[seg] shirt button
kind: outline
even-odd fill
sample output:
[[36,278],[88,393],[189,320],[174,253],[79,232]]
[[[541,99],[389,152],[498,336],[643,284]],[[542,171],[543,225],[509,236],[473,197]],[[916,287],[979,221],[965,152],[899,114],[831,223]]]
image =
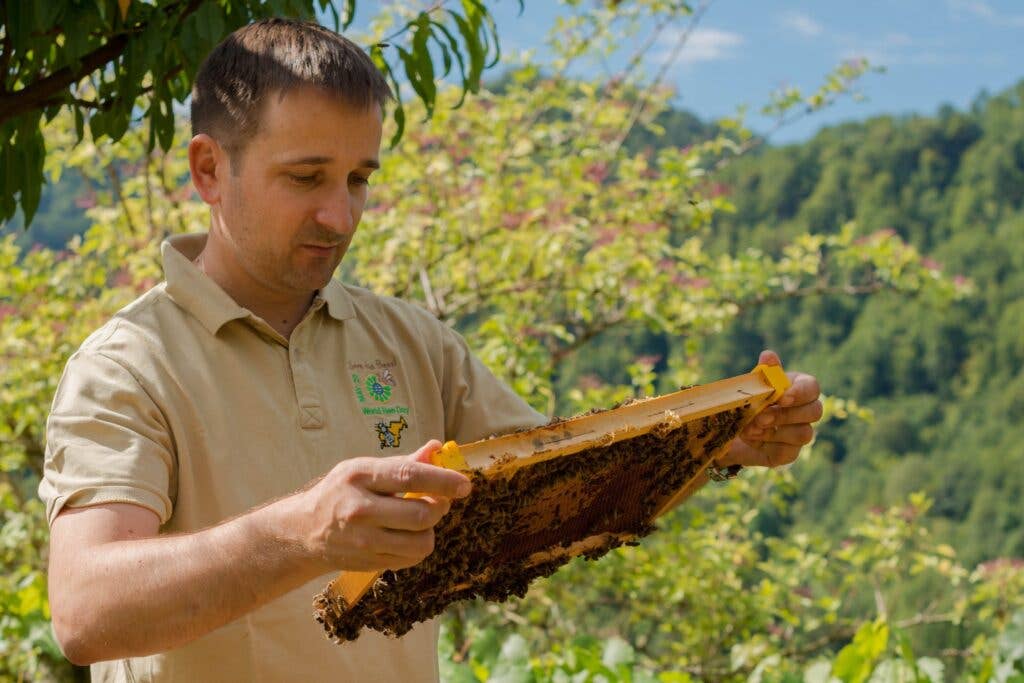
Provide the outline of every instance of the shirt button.
[[323,427],[323,415],[321,407],[317,404],[305,404],[300,407],[300,424],[303,429],[318,429]]

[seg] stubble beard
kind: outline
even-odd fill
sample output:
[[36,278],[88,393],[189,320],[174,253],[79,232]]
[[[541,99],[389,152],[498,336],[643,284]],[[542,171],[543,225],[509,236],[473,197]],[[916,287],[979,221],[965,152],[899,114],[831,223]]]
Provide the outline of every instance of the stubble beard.
[[[340,239],[337,234],[318,225],[300,231],[300,235],[287,248],[287,252],[279,253],[270,245],[261,243],[257,236],[273,232],[251,216],[245,216],[231,237],[242,266],[251,278],[268,290],[306,295],[321,289],[329,282],[347,250],[351,239],[350,235]],[[340,242],[336,254],[328,259],[310,259],[309,254],[302,254],[302,244],[331,244]]]

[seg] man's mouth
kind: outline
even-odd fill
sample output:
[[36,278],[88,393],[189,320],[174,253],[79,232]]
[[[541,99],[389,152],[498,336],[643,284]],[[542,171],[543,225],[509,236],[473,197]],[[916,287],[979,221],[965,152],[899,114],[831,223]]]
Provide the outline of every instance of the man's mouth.
[[333,254],[337,248],[342,245],[338,244],[325,246],[321,245],[313,245],[307,244],[302,247],[317,255],[328,256]]

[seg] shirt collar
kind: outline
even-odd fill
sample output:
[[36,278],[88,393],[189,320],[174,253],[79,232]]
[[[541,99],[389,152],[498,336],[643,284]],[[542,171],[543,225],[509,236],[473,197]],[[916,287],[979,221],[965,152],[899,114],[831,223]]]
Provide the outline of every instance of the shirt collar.
[[[247,318],[252,315],[250,311],[240,306],[210,278],[200,270],[193,261],[206,245],[207,232],[171,236],[162,243],[161,249],[168,296],[197,319],[214,336],[223,325],[232,320]],[[339,321],[355,317],[355,311],[349,294],[341,282],[333,279],[317,294],[326,302],[329,315]]]
[[351,296],[346,288],[339,280],[333,278],[320,290],[319,294],[326,302],[329,315],[339,321],[355,317],[355,310]]

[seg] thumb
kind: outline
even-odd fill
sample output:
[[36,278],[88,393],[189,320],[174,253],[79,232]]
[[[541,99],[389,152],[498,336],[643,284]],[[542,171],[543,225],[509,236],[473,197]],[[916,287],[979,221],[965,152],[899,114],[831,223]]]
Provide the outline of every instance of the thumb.
[[422,446],[416,451],[408,456],[409,459],[418,462],[432,464],[432,458],[433,454],[440,450],[442,446],[441,442],[435,439],[432,439]]
[[759,356],[758,364],[776,366],[781,366],[782,364],[781,360],[775,352],[770,350],[763,350]]

